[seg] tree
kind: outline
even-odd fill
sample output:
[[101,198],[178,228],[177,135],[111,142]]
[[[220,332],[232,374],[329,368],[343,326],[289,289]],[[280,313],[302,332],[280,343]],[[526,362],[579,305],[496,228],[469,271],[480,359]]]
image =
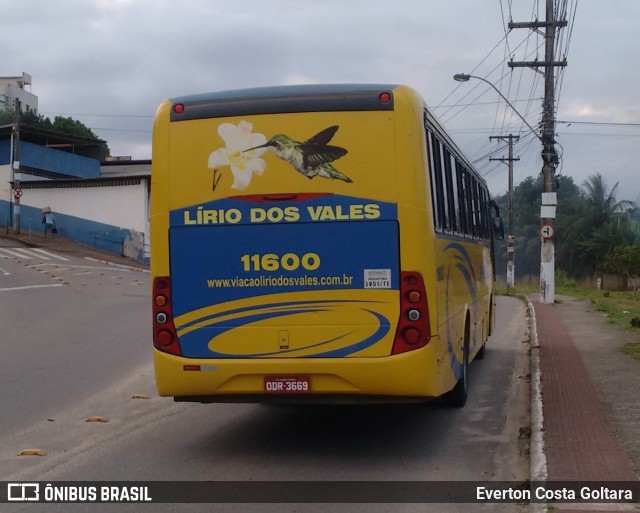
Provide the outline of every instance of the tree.
[[601,269],[605,255],[617,245],[632,243],[635,237],[629,225],[625,210],[634,206],[633,202],[623,200],[618,202],[616,195],[618,182],[610,190],[600,172],[585,179],[582,188],[582,202],[580,206],[568,220],[567,235],[572,246],[571,250],[576,257],[573,275],[590,275]]
[[[540,217],[541,195],[543,188],[541,175],[535,178],[529,176],[514,188],[514,224],[516,277],[526,275],[538,275],[540,266]],[[580,196],[580,190],[574,183],[572,177],[560,176],[557,178],[558,210],[558,216],[556,223],[560,236],[556,238],[556,264],[566,268],[570,267],[570,253],[566,247],[564,233],[565,227],[561,221],[575,212]],[[506,268],[506,242],[496,242],[497,269],[499,273]],[[503,217],[507,217],[507,194],[495,198],[498,204]]]
[[[37,115],[31,112],[18,112],[18,117],[21,125],[31,126],[52,130],[61,134],[67,134],[89,138],[98,141],[99,137],[89,128],[81,122],[68,117],[56,116],[53,122],[48,118],[41,115]],[[8,108],[0,111],[0,125],[14,123],[16,120],[16,110]],[[102,153],[102,161],[111,154],[107,143],[101,143]]]
[[[580,189],[573,181],[572,177],[558,176],[556,180],[557,186],[558,206],[555,224],[557,235],[555,239],[556,268],[564,270],[570,277],[589,276],[601,269],[605,256],[617,246],[634,243],[636,236],[631,221],[638,213],[634,203],[627,201],[618,201],[616,197],[617,183],[610,190],[601,174],[597,174],[587,178]],[[538,275],[540,262],[540,210],[542,186],[542,178],[527,178],[514,188],[514,221],[516,278],[523,275]],[[506,267],[506,243],[499,240],[496,244],[496,264],[499,275]],[[507,196],[503,195],[496,198],[502,214],[506,216]]]
[[631,230],[625,218],[606,222],[591,231],[590,237],[579,245],[583,251],[586,258],[590,263],[592,272],[604,270],[603,265],[607,255],[613,251],[618,247],[629,245],[633,243],[635,235]]
[[627,289],[629,280],[635,290],[635,285],[634,278],[640,275],[640,248],[637,244],[618,245],[606,254],[604,259],[603,268],[606,272],[620,276],[627,279]]
[[600,173],[588,177],[583,183],[583,188],[587,202],[591,220],[597,227],[610,220],[627,209],[636,206],[633,202],[625,200],[617,201],[616,193],[619,183],[617,182],[609,191],[605,180]]
[[74,135],[96,139],[99,139],[93,132],[92,130],[79,121],[75,120],[70,117],[66,117],[56,116],[51,126],[52,129],[56,131]]

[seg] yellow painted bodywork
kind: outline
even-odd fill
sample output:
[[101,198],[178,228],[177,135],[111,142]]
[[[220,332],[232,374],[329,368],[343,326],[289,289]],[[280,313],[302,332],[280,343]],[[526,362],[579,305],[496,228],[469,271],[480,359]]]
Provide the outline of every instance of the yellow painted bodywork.
[[[488,244],[475,240],[463,240],[434,232],[422,100],[411,88],[400,86],[393,90],[395,107],[393,111],[327,112],[275,114],[202,119],[182,122],[169,122],[171,101],[164,102],[157,111],[154,127],[151,217],[151,277],[170,276],[169,213],[221,198],[245,195],[296,193],[330,193],[396,205],[400,237],[399,254],[401,271],[418,271],[425,281],[432,338],[426,347],[390,357],[399,311],[398,291],[365,289],[331,292],[284,293],[282,298],[269,297],[270,302],[279,304],[302,295],[309,302],[331,299],[349,299],[363,303],[375,301],[375,311],[392,321],[389,331],[378,343],[349,358],[309,358],[309,346],[344,335],[346,325],[358,325],[353,340],[377,329],[361,308],[347,308],[316,313],[264,320],[240,330],[231,330],[216,339],[214,350],[224,353],[237,346],[237,337],[245,337],[247,358],[184,358],[153,349],[158,393],[167,397],[262,395],[265,375],[309,375],[313,394],[341,397],[435,398],[452,389],[457,380],[456,367],[461,362],[465,323],[470,322],[471,360],[488,337],[493,295],[493,280]],[[254,173],[246,190],[232,190],[233,176],[228,168],[219,168],[219,182],[212,192],[213,170],[206,166],[211,153],[225,144],[216,130],[221,123],[237,124],[249,120],[253,132],[295,134],[302,140],[333,124],[341,126],[330,143],[348,148],[348,154],[331,163],[353,183],[317,177],[311,180],[294,170],[291,165],[267,151],[262,157],[268,167],[260,174]],[[238,309],[260,308],[266,297],[258,296],[238,300],[238,304],[211,305],[174,318],[179,336],[228,315],[231,321]],[[283,345],[288,352],[274,355]],[[186,370],[199,366],[201,371]]]

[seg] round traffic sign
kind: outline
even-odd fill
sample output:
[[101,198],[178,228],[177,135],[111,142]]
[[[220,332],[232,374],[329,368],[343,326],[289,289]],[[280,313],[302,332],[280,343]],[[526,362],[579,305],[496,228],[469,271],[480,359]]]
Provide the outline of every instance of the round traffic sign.
[[549,239],[554,237],[555,233],[554,227],[552,225],[548,224],[543,224],[541,227],[540,232],[541,236],[545,239]]
[[23,192],[23,190],[19,188],[18,188],[14,190],[14,197],[16,198],[20,198],[22,196]]

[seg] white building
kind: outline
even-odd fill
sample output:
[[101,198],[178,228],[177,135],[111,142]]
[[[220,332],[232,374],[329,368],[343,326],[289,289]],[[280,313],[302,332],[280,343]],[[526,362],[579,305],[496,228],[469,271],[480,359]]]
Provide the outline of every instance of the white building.
[[38,107],[38,99],[36,95],[32,94],[31,89],[31,83],[32,77],[28,74],[23,72],[22,76],[10,77],[0,77],[0,109],[7,108],[17,108],[23,112],[31,112],[37,115]]
[[[48,206],[55,212],[58,234],[100,249],[143,261],[149,261],[149,231],[150,161],[135,161],[128,158],[116,158],[101,164],[102,140],[62,133],[41,127],[28,126],[21,123],[16,133],[13,124],[0,125],[0,226],[14,227],[19,219],[20,230],[38,231],[43,229],[41,209]],[[30,92],[31,77],[24,73],[22,77],[0,77],[0,109],[17,107],[23,112],[37,113],[38,106],[37,97]],[[19,148],[19,159],[16,159],[16,148]],[[14,160],[19,162],[17,169]]]

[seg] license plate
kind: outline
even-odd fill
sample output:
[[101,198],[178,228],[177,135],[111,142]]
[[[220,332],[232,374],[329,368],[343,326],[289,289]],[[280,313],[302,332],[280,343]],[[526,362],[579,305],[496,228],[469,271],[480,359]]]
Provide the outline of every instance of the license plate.
[[264,376],[264,391],[268,393],[293,394],[300,394],[309,393],[311,390],[311,380],[309,376]]

